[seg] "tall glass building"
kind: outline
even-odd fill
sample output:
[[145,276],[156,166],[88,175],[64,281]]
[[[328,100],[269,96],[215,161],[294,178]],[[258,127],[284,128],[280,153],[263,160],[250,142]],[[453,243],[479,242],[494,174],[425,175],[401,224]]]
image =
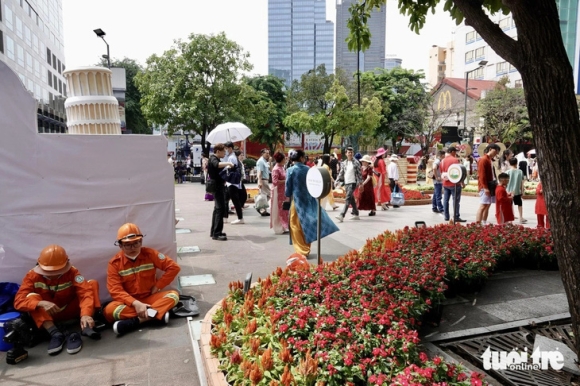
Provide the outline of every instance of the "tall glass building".
[[[379,9],[373,9],[368,24],[371,34],[371,46],[364,52],[360,52],[360,68],[361,72],[368,71],[372,71],[378,68],[384,68],[385,61],[386,27],[386,9],[384,5]],[[336,67],[344,69],[347,74],[352,74],[357,71],[357,53],[354,51],[349,51],[346,41],[349,34],[347,22],[350,17],[349,8],[353,2],[357,4],[358,0],[337,0],[336,9]]]
[[16,72],[24,85],[38,101],[38,132],[45,132],[62,133],[66,132],[66,118],[64,106],[64,102],[66,95],[66,83],[62,73],[65,69],[64,58],[64,48],[62,8],[62,0],[0,0],[0,59]]
[[334,23],[326,20],[326,0],[268,0],[268,73],[283,79],[288,87],[293,80],[299,80],[301,75],[315,68],[324,63],[328,73],[332,73],[334,68]]

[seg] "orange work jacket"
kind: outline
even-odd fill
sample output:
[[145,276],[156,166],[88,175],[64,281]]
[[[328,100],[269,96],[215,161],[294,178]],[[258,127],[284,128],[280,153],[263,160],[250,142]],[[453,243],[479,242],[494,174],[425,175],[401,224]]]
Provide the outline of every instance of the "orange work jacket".
[[69,303],[78,297],[81,311],[80,316],[92,316],[94,311],[94,306],[95,302],[92,287],[73,265],[69,271],[56,278],[50,279],[31,270],[26,274],[20,287],[15,297],[14,306],[18,311],[29,312],[34,311],[41,300],[49,301],[55,304],[63,311]]
[[[151,289],[155,286],[160,289],[162,289],[171,283],[180,271],[180,266],[170,258],[151,248],[143,247],[135,261],[128,259],[121,250],[109,261],[107,275],[107,287],[113,300],[121,302],[130,307],[133,302],[151,295]],[[156,277],[156,270],[166,271],[157,281]]]

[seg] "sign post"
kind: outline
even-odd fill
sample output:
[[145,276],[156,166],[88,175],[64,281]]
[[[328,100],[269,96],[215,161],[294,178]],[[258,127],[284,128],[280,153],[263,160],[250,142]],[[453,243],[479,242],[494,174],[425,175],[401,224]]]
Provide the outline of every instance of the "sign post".
[[311,196],[317,199],[318,204],[317,213],[317,245],[318,265],[322,265],[321,250],[321,199],[330,193],[331,189],[331,178],[327,169],[320,167],[313,167],[308,171],[306,180],[307,188]]

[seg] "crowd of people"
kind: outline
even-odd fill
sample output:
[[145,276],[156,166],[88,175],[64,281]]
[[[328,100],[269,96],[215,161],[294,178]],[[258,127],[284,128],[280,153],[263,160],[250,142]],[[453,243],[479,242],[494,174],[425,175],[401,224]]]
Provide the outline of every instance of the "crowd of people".
[[[81,335],[94,339],[100,339],[100,333],[96,328],[96,321],[111,325],[116,335],[123,335],[137,329],[145,323],[169,324],[169,311],[179,303],[179,295],[177,291],[165,289],[173,282],[180,270],[179,266],[174,260],[154,249],[142,246],[143,234],[138,226],[132,223],[127,223],[119,227],[115,244],[121,250],[108,262],[106,283],[112,301],[101,305],[98,281],[85,278],[78,269],[73,266],[66,251],[62,246],[54,244],[46,247],[40,252],[36,265],[25,276],[15,297],[14,308],[23,313],[25,319],[30,319],[31,328],[36,329],[35,333],[48,335],[49,342],[47,351],[49,355],[57,355],[66,347],[67,354],[75,354],[83,348]],[[62,322],[80,318],[80,333],[74,328],[67,329]],[[160,278],[155,277],[157,269],[164,272]]]

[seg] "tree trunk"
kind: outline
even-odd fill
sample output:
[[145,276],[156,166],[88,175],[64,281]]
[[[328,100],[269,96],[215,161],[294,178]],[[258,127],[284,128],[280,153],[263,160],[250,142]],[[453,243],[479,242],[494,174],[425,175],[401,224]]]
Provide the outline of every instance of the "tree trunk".
[[[573,72],[565,51],[560,30],[558,13],[555,1],[539,0],[505,0],[504,3],[511,9],[518,31],[517,49],[503,55],[507,59],[518,69],[522,77],[531,125],[535,141],[540,172],[559,266],[569,305],[575,339],[576,352],[580,354],[580,237],[580,167],[580,158],[577,153],[580,146],[580,122],[574,90]],[[502,44],[496,45],[494,39],[488,39],[482,32],[478,31],[496,52],[502,49]],[[477,31],[478,19],[471,23]]]

